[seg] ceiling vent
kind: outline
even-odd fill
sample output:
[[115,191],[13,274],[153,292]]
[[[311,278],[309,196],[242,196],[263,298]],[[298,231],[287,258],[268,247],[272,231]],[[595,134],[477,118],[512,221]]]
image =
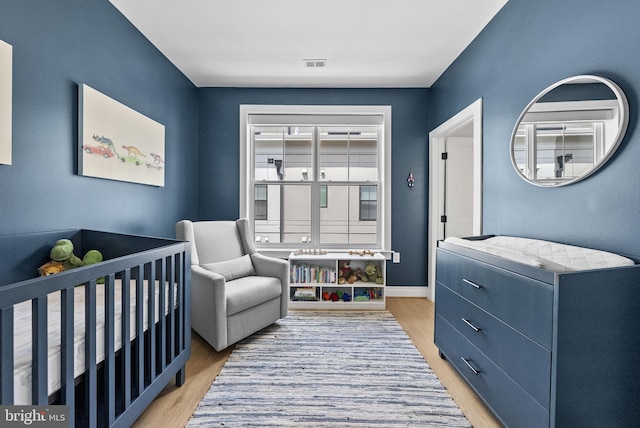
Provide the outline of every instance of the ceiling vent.
[[306,68],[322,68],[326,66],[327,59],[303,59]]

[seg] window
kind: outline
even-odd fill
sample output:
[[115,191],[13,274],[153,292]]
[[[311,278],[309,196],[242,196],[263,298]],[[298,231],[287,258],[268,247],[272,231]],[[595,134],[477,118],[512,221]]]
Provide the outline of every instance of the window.
[[321,185],[320,188],[320,208],[328,208],[328,204],[327,197],[328,190],[326,185]]
[[255,185],[255,197],[254,208],[255,214],[254,216],[255,220],[267,220],[267,186],[263,185]]
[[377,218],[377,205],[376,186],[364,185],[360,187],[360,221],[375,221]]
[[289,251],[294,248],[308,247],[332,249],[368,248],[386,251],[390,250],[390,107],[371,107],[259,106],[241,106],[241,216],[249,218],[254,232],[256,247],[260,250]]

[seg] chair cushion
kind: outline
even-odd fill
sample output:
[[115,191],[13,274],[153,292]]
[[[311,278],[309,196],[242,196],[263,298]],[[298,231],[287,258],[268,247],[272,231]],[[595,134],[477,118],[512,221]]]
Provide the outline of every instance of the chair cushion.
[[227,316],[235,314],[247,309],[276,298],[282,294],[282,287],[279,278],[256,276],[248,276],[242,278],[227,282],[225,288],[227,308]]
[[226,281],[230,281],[248,276],[255,275],[256,273],[249,254],[243,256],[229,260],[219,262],[203,264],[203,268],[222,275]]

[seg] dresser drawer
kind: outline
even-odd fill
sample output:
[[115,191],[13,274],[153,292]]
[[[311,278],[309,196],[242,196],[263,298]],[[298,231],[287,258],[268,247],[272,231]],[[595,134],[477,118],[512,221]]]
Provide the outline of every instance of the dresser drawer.
[[516,274],[461,255],[438,248],[437,255],[436,280],[514,328],[546,348],[551,350],[553,290],[551,285]]
[[524,389],[546,409],[549,410],[551,373],[551,355],[550,351],[468,301],[456,293],[441,284],[436,285],[436,313],[441,316],[503,371]]
[[512,380],[467,340],[450,324],[441,315],[436,314],[435,326],[436,344],[451,363],[501,420],[507,426],[527,428],[549,427],[549,412]]

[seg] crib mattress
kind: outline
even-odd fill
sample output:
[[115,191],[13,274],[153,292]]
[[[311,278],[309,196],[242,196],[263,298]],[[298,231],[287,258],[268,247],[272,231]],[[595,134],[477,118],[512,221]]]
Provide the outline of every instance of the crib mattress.
[[625,266],[636,264],[633,260],[614,253],[542,240],[509,236],[496,236],[481,240],[470,240],[451,237],[444,240],[446,242],[486,252],[516,261],[556,272],[567,272]]
[[[31,302],[27,301],[14,306],[14,396],[15,404],[31,404],[32,364],[32,342],[31,331],[32,325]],[[48,294],[48,391],[50,396],[61,388],[61,315],[60,292]],[[84,285],[74,288],[74,378],[85,372],[85,294]],[[97,283],[96,290],[96,357],[98,363],[105,360],[104,317],[105,286]],[[117,351],[122,345],[122,282],[116,279],[115,286],[114,346]],[[130,284],[131,299],[130,310],[130,339],[136,338],[136,301],[135,297],[136,281],[132,280]],[[143,328],[146,332],[148,326],[148,285],[145,279],[144,286]],[[159,318],[159,284],[156,280],[155,295],[156,323]],[[168,287],[164,287],[165,291],[165,314],[168,314]]]

